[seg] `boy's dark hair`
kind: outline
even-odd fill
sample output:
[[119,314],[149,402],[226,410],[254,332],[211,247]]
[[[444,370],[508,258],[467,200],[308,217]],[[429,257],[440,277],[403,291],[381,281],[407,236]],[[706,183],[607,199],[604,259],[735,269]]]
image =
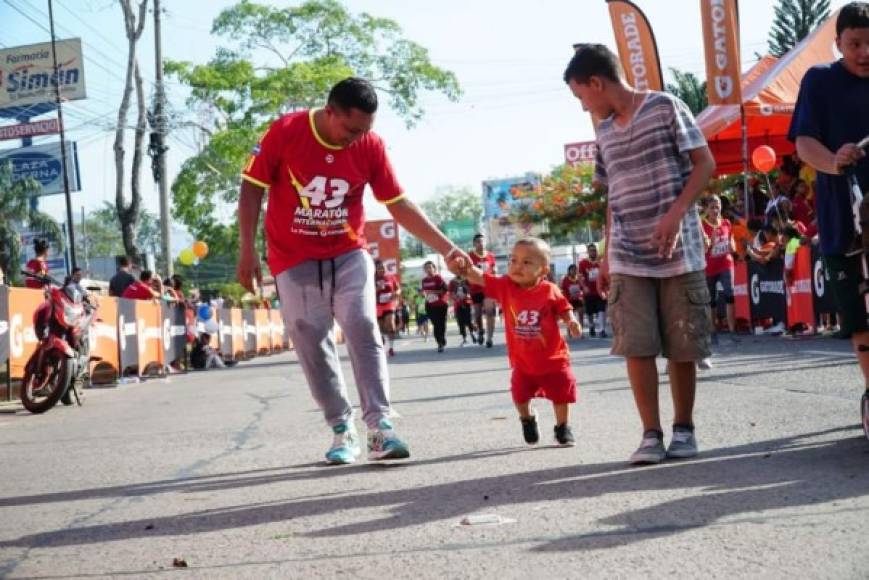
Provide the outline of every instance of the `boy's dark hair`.
[[479,239],[485,239],[485,235],[481,233],[476,233],[478,234],[475,234],[472,240],[474,242],[478,240]]
[[436,268],[437,268],[433,261],[427,261],[423,263],[423,268],[430,265]]
[[118,260],[118,266],[121,267],[129,267],[131,264],[130,258],[127,256],[121,256]]
[[152,271],[148,270],[142,270],[140,274],[140,281],[144,282],[148,282],[152,279],[153,275]]
[[586,245],[586,249],[587,251],[593,248],[593,249],[597,250],[597,245],[594,243],[590,243]]
[[750,218],[747,223],[747,228],[751,231],[760,231],[763,227],[763,221],[757,218]]
[[865,28],[869,27],[869,3],[856,1],[848,4],[841,8],[836,23],[836,32],[837,38],[840,37],[845,29],[854,28]]
[[571,80],[581,84],[587,84],[591,77],[595,76],[618,83],[622,77],[622,70],[617,56],[609,48],[602,44],[584,44],[579,46],[569,63],[564,73],[564,82],[569,84]]
[[202,332],[200,335],[200,341],[204,344],[209,344],[211,339],[211,335],[210,334],[206,332]]
[[348,111],[353,108],[358,109],[367,114],[373,114],[377,111],[378,101],[376,92],[372,85],[367,81],[363,79],[355,77],[350,77],[339,82],[332,87],[328,96],[328,104],[343,111]]
[[34,240],[33,245],[35,253],[38,255],[43,253],[49,249],[49,244],[47,240],[38,238]]

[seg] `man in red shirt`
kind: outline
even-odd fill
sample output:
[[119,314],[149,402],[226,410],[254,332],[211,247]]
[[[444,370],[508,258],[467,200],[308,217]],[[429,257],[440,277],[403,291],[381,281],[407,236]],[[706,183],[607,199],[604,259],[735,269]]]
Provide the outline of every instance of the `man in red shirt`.
[[[734,254],[736,247],[730,222],[721,215],[722,206],[720,198],[716,195],[712,195],[708,200],[706,206],[706,217],[702,221],[706,251],[706,277],[711,299],[711,318],[713,322],[712,342],[716,345],[718,341],[714,323],[717,317],[717,301],[722,298],[726,304],[726,317],[731,340],[736,343],[735,328],[735,306],[733,281],[734,273]],[[697,365],[706,369],[711,368],[708,358],[700,361]],[[722,288],[721,293],[717,290],[719,283]]]
[[[25,269],[29,272],[41,276],[49,276],[49,270],[47,264],[47,257],[49,249],[49,243],[43,239],[35,239],[33,243],[34,247],[35,257],[27,262]],[[24,281],[26,287],[34,289],[44,288],[44,283],[36,279],[27,276]]]
[[545,279],[549,271],[550,251],[548,243],[536,238],[525,238],[516,242],[512,251],[507,276],[493,276],[476,267],[467,267],[457,272],[466,275],[469,281],[483,287],[487,296],[497,300],[505,314],[507,348],[512,368],[511,393],[522,423],[524,440],[530,444],[538,443],[539,437],[536,414],[530,407],[531,398],[544,397],[552,402],[556,419],[555,438],[560,445],[571,446],[576,443],[569,423],[570,405],[576,401],[576,380],[570,367],[569,351],[558,327],[559,319],[566,323],[571,336],[581,336],[581,326],[573,315],[572,307],[554,284]]
[[387,338],[389,343],[388,356],[395,356],[394,343],[396,331],[396,312],[401,291],[400,283],[394,275],[387,274],[382,260],[375,260],[375,279],[376,313],[381,335]]
[[121,297],[126,299],[143,300],[150,300],[159,299],[161,296],[152,289],[152,281],[153,275],[150,270],[143,270],[140,275],[140,279],[129,285],[124,291]]
[[457,323],[462,340],[460,346],[464,347],[467,343],[467,337],[469,333],[473,343],[476,343],[476,339],[475,332],[471,317],[471,309],[472,303],[470,294],[468,281],[461,276],[456,276],[448,283],[448,291],[453,303],[454,316]]
[[[484,342],[483,314],[485,314],[485,345],[490,349],[493,345],[493,337],[495,321],[496,307],[495,300],[485,296],[482,286],[471,283],[470,288],[474,323],[478,332],[478,343],[482,346]],[[480,268],[483,272],[492,275],[496,275],[497,271],[494,254],[485,249],[485,236],[479,233],[474,236],[473,241],[474,248],[469,254],[473,266]]]
[[280,295],[282,313],[310,388],[335,436],[325,459],[331,464],[353,463],[361,452],[331,330],[336,320],[345,335],[366,424],[370,459],[399,459],[409,457],[409,447],[398,438],[388,417],[390,411],[387,364],[376,320],[373,263],[365,249],[363,199],[364,187],[369,184],[377,201],[382,202],[400,225],[450,260],[470,259],[449,241],[404,194],[391,166],[382,139],[371,130],[377,108],[377,96],[370,82],[350,77],[334,85],[323,108],[286,114],[274,122],[256,145],[243,172],[239,204],[240,253],[237,271],[239,281],[251,291],[263,277],[254,242],[265,189],[269,189],[265,225],[269,265]]
[[446,321],[448,309],[448,303],[447,299],[448,287],[444,279],[439,275],[437,267],[432,261],[426,261],[423,266],[426,276],[421,280],[420,287],[425,300],[425,307],[426,313],[432,322],[433,332],[437,345],[437,351],[440,353],[444,352],[446,341]]
[[601,329],[600,338],[606,338],[606,296],[599,288],[598,281],[600,266],[599,256],[596,244],[592,243],[587,245],[587,257],[579,262],[579,273],[585,305],[585,311],[588,316],[591,337],[596,337],[596,319],[599,323]]

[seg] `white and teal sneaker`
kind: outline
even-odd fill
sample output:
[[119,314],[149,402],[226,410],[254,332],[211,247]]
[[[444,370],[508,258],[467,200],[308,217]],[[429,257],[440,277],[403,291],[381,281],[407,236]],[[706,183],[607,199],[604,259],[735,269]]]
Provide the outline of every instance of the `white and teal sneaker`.
[[361,453],[361,449],[358,434],[354,426],[350,421],[333,426],[334,437],[332,445],[325,455],[326,463],[332,465],[353,464]]
[[390,421],[384,418],[380,420],[378,428],[373,430],[368,430],[368,458],[372,460],[405,459],[410,457],[409,447],[402,441],[397,436]]

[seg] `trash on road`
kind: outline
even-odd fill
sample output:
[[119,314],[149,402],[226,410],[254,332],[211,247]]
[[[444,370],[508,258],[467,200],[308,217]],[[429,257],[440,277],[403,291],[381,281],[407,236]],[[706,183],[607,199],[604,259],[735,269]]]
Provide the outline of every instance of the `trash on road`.
[[189,566],[184,558],[174,558],[172,564],[173,567],[180,568],[186,568]]
[[491,526],[507,524],[516,522],[516,520],[503,517],[497,514],[471,514],[466,516],[460,521],[460,525],[467,526]]

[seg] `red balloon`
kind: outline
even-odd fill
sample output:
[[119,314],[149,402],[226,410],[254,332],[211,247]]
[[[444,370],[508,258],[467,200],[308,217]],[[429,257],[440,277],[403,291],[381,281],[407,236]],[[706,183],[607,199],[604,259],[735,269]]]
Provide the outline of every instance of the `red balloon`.
[[762,173],[768,173],[776,166],[776,153],[769,145],[762,145],[755,149],[752,154],[752,161],[755,168]]

